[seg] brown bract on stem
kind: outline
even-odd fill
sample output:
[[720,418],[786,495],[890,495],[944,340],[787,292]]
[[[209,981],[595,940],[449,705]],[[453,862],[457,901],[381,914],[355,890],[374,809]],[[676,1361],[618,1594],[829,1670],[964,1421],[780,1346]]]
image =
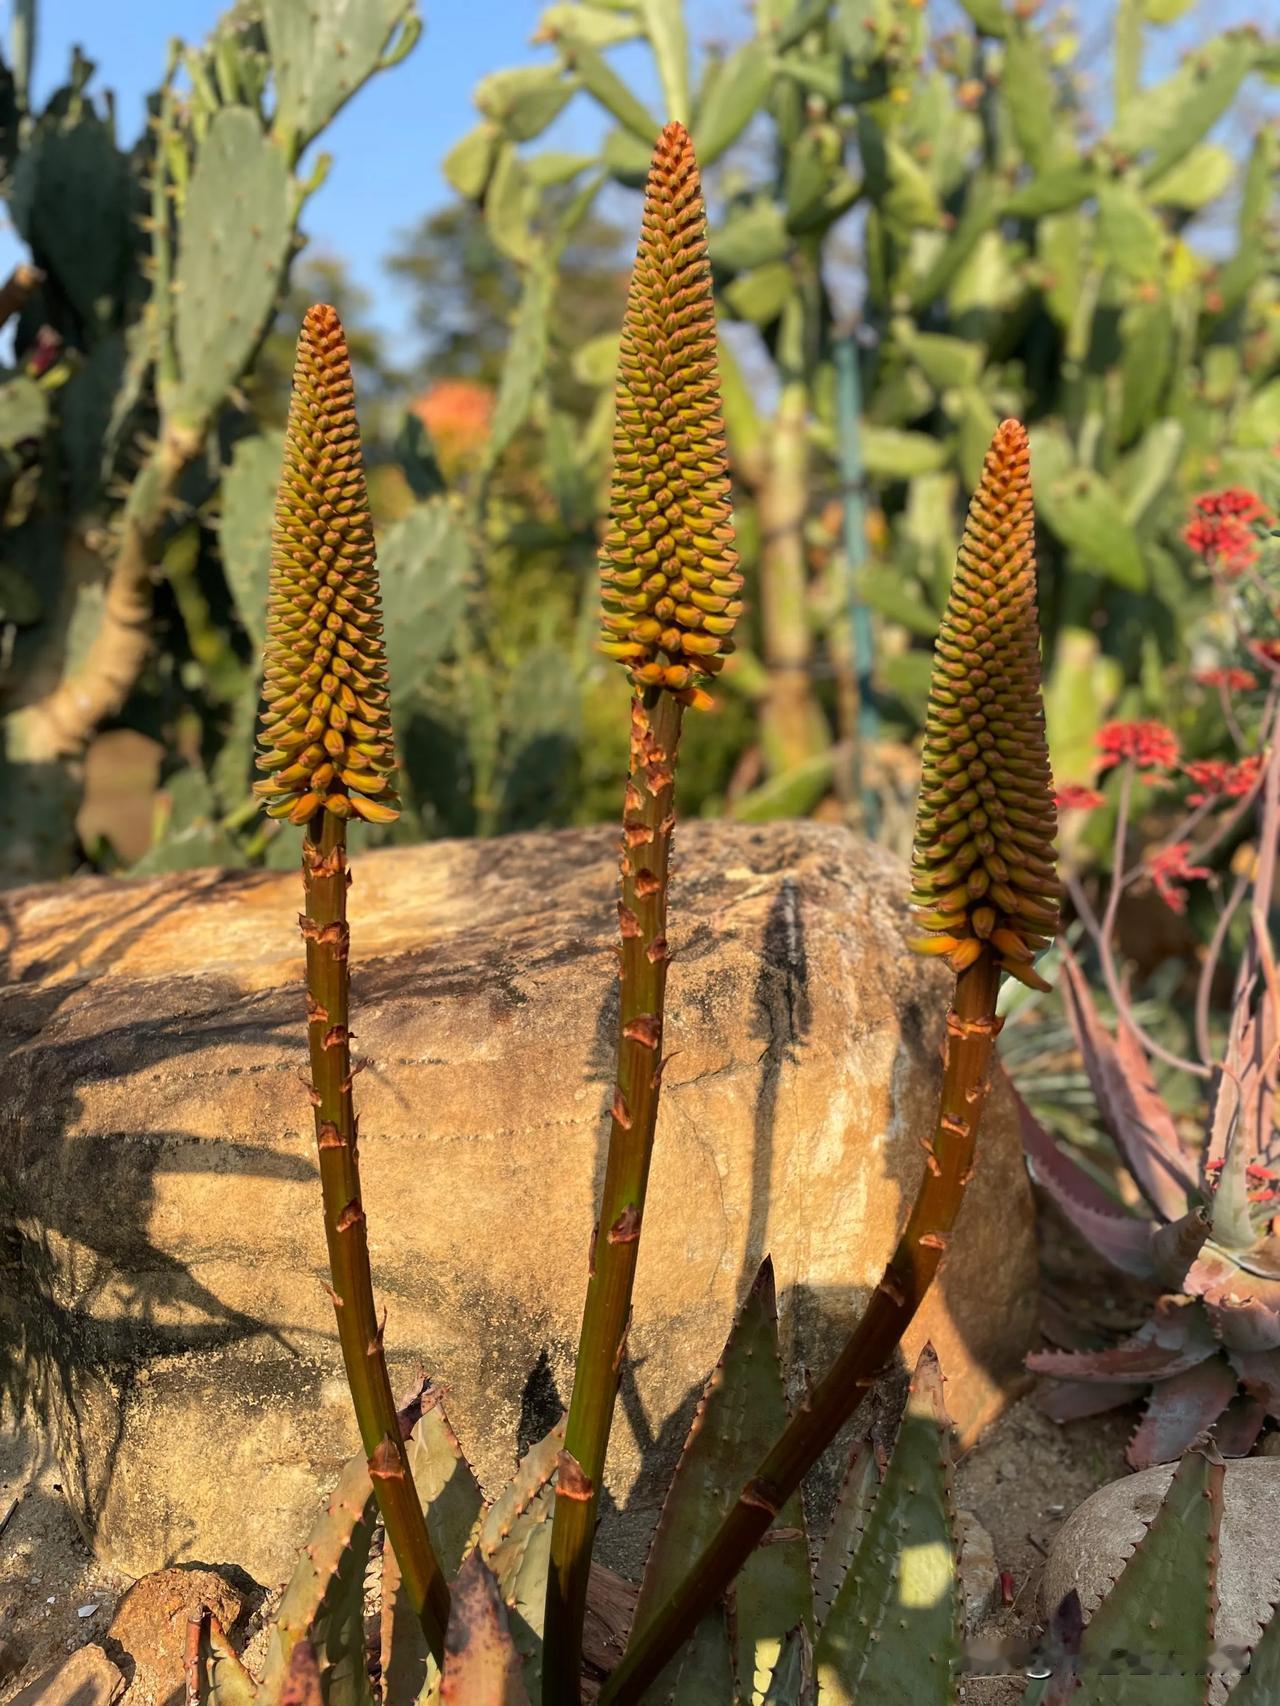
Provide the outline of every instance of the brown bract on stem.
[[352,816],[385,823],[398,815],[388,779],[395,765],[373,541],[346,344],[335,310],[320,305],[307,313],[300,340],[273,533],[260,759],[268,779],[255,785],[270,814],[304,826],[302,857],[305,910],[298,920],[306,950],[310,1096],[314,1113],[333,1304],[344,1363],[369,1470],[406,1591],[437,1659],[443,1655],[450,1596],[427,1533],[391,1390],[374,1299],[359,1171],[352,1081],[360,1069],[350,1049],[347,822]]
[[558,1478],[545,1626],[544,1700],[557,1706],[576,1706],[580,1698],[581,1646],[592,1548],[611,1426],[626,1342],[662,1077],[669,853],[675,821],[676,766],[684,709],[708,703],[702,681],[721,669],[741,607],[717,369],[715,324],[702,195],[691,144],[682,126],[671,123],[658,139],[648,179],[641,236],[620,341],[610,522],[600,554],[605,610],[602,649],[622,663],[632,683],[629,766],[620,843],[620,1009],[616,1076],[611,1103],[608,1159],[592,1249],[575,1378]]
[[978,1126],[989,1089],[1001,974],[1041,986],[1032,961],[1056,928],[1058,891],[1053,844],[1055,817],[1041,702],[1031,497],[1026,433],[1017,422],[1005,422],[996,432],[970,511],[935,655],[913,864],[913,905],[926,933],[912,945],[947,957],[957,976],[946,1024],[943,1078],[934,1130],[924,1139],[924,1174],[903,1233],[849,1340],[742,1488],[718,1530],[630,1642],[600,1697],[609,1706],[633,1706],[720,1599],[787,1501],[880,1376],[927,1293],[945,1253],[973,1166]]

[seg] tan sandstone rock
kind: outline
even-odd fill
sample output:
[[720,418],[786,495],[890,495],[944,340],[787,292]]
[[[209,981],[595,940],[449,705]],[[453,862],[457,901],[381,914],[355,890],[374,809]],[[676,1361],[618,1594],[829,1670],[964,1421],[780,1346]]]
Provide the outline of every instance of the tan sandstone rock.
[[216,1571],[190,1565],[160,1570],[135,1582],[117,1605],[105,1638],[120,1652],[129,1677],[129,1706],[178,1706],[185,1696],[188,1620],[206,1606],[228,1633],[232,1631],[247,1607],[247,1597]]
[[[305,1063],[298,879],[291,874],[202,872],[122,884],[99,878],[4,897],[0,1167],[13,1221],[26,1364],[5,1379],[34,1384],[57,1423],[65,1485],[101,1552],[133,1575],[182,1559],[239,1564],[266,1584],[284,1577],[319,1498],[356,1442],[332,1327],[309,1109],[297,1077]],[[772,1251],[792,1364],[823,1367],[881,1270],[919,1175],[936,1095],[947,973],[905,951],[905,871],[836,826],[682,825],[673,891],[666,1075],[627,1371],[611,1450],[604,1560],[634,1571],[698,1392],[760,1258]],[[449,1411],[491,1490],[568,1391],[607,1121],[616,1004],[614,832],[604,829],[356,854],[352,897],[354,1032],[373,1064],[356,1082],[372,1257],[397,1382],[423,1367],[450,1388]],[[970,1440],[1018,1380],[1035,1304],[1031,1204],[1007,1089],[997,1082],[951,1257],[907,1347],[934,1339],[961,1437]]]

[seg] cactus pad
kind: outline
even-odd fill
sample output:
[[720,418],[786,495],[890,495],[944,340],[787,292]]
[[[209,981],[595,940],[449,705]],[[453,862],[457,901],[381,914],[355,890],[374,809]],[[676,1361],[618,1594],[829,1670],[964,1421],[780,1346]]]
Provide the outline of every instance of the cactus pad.
[[922,783],[913,857],[913,904],[927,933],[912,944],[918,951],[946,955],[958,973],[989,952],[1003,970],[1034,987],[1047,988],[1031,963],[1056,930],[1059,892],[1053,843],[1056,824],[1040,687],[1040,649],[1033,539],[1034,527],[1027,433],[1018,422],[1004,421],[994,435],[969,512],[936,648],[924,746]]
[[179,377],[177,388],[166,405],[180,425],[200,429],[223,401],[229,387],[238,384],[272,315],[293,233],[294,207],[284,151],[262,132],[257,113],[238,105],[218,112],[201,143],[186,194],[175,277],[174,344]]
[[623,663],[639,687],[668,687],[696,703],[698,679],[717,673],[732,645],[730,636],[742,608],[718,376],[714,311],[703,199],[693,148],[683,126],[673,122],[659,136],[647,180],[642,230],[624,318],[617,380],[611,520],[600,557],[605,603],[603,650]]
[[341,819],[355,815],[380,824],[398,816],[388,777],[394,768],[386,668],[372,530],[355,411],[350,363],[340,321],[333,308],[321,305],[308,310],[300,337],[273,534],[260,767],[270,775],[254,787],[268,801],[267,814],[305,824],[322,808]]

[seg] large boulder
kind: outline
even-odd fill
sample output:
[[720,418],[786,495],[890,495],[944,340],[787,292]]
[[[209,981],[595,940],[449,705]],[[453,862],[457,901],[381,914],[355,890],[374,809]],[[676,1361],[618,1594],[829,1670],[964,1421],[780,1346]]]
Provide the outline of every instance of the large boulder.
[[[356,1440],[333,1329],[304,1067],[300,884],[295,874],[197,872],[146,881],[92,879],[13,892],[2,903],[0,1151],[14,1275],[5,1385],[38,1399],[55,1426],[66,1492],[102,1555],[135,1576],[176,1561],[235,1562],[266,1583],[283,1578],[322,1493]],[[759,1261],[772,1251],[792,1368],[824,1366],[880,1273],[919,1177],[937,1093],[948,974],[905,950],[905,873],[896,861],[836,826],[689,824],[678,831],[664,1088],[627,1367],[611,1449],[604,1559],[634,1571],[697,1395]],[[606,1132],[615,1026],[615,834],[603,829],[357,854],[352,901],[353,1028],[372,1065],[356,1082],[372,1261],[397,1386],[423,1368],[448,1386],[450,1414],[491,1489],[568,1393]],[[1008,1089],[998,1078],[952,1253],[906,1349],[934,1340],[962,1439],[971,1439],[1017,1384],[1034,1313],[1035,1267],[1030,1199]]]

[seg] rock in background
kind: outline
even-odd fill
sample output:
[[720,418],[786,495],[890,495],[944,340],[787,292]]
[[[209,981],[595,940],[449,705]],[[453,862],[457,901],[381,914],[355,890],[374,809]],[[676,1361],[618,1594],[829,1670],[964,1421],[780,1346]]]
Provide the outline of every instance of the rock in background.
[[[200,872],[147,881],[88,880],[5,896],[0,941],[4,1228],[18,1319],[5,1334],[9,1393],[38,1401],[56,1424],[66,1490],[101,1553],[134,1575],[180,1560],[239,1564],[266,1584],[285,1576],[317,1502],[356,1440],[332,1325],[305,1076],[300,884],[293,874]],[[905,870],[885,853],[830,825],[682,825],[675,871],[664,1091],[626,1377],[611,1450],[604,1560],[634,1572],[698,1393],[761,1256],[772,1251],[792,1364],[823,1367],[879,1274],[917,1181],[934,1112],[949,973],[906,952]],[[450,1414],[491,1489],[567,1396],[607,1124],[616,1016],[613,830],[391,849],[356,858],[352,902],[353,1032],[372,1065],[357,1081],[365,1204],[394,1377],[407,1382],[420,1365],[449,1387]],[[970,1441],[1018,1382],[1036,1305],[1031,1203],[1009,1096],[998,1082],[979,1141],[979,1164],[947,1266],[907,1345],[934,1340],[962,1441]]]

